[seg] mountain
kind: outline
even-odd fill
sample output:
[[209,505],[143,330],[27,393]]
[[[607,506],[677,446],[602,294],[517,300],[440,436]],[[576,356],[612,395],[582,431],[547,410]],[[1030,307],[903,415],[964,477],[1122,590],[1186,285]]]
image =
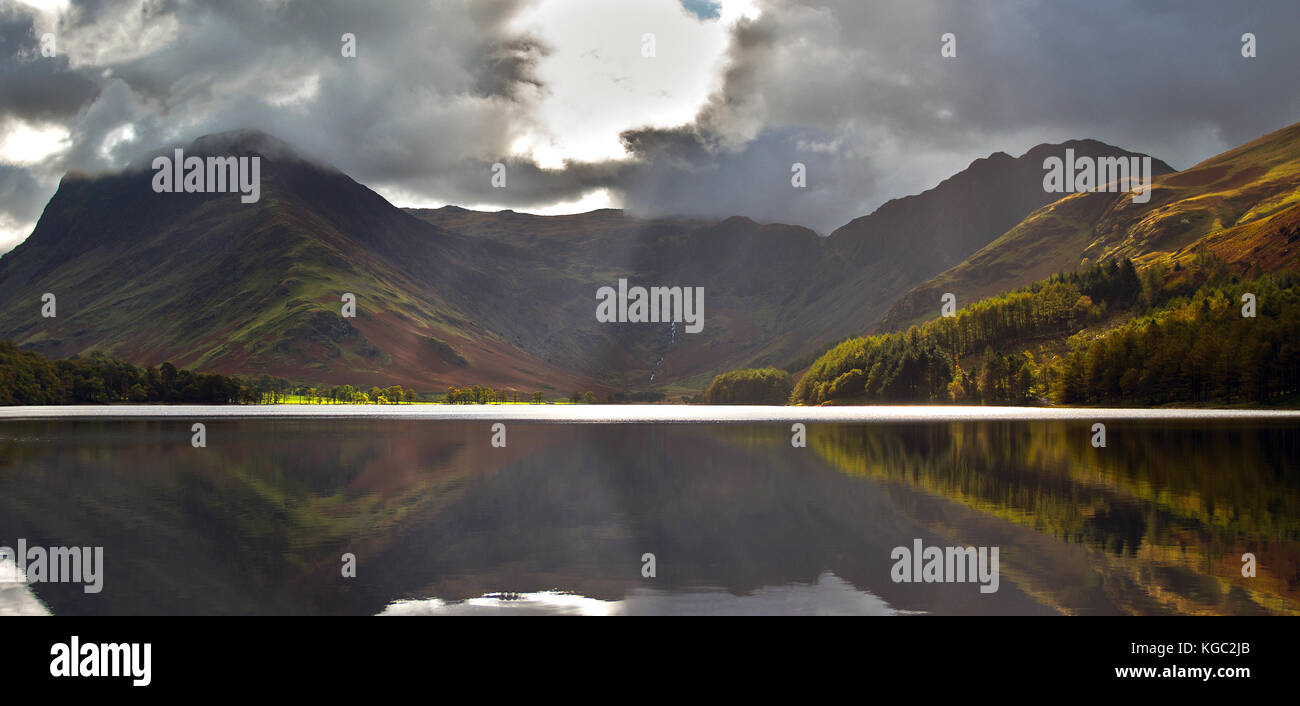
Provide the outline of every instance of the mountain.
[[[234,193],[154,193],[149,158],[117,174],[66,174],[30,237],[0,260],[0,336],[54,358],[99,351],[145,366],[165,362],[225,374],[276,375],[307,382],[406,385],[424,391],[472,383],[564,394],[577,390],[698,390],[716,372],[746,365],[779,364],[870,326],[899,294],[968,256],[1054,195],[1042,192],[1040,152],[1067,147],[1099,154],[1133,154],[1090,141],[1038,147],[1018,159],[996,153],[922,194],[892,201],[824,238],[805,228],[734,217],[717,222],[694,219],[642,219],[614,210],[548,217],[504,211],[490,214],[462,209],[402,210],[334,168],[316,162],[271,136],[250,130],[203,137],[184,148],[186,157],[260,157],[260,200],[246,204]],[[704,287],[705,331],[691,334],[669,324],[611,324],[595,321],[596,290],[624,278],[632,285]],[[56,295],[57,317],[40,317],[44,293]],[[344,292],[356,295],[357,317],[340,315]]]
[[1300,247],[1295,244],[1300,213],[1300,129],[1299,122],[1183,170],[1154,178],[1150,202],[1137,204],[1127,193],[1083,192],[1070,195],[1038,209],[965,260],[912,289],[889,309],[877,328],[884,331],[899,330],[937,315],[942,294],[952,292],[959,307],[1052,275],[1102,261],[1131,258],[1140,266],[1163,261],[1173,265],[1207,252],[1238,267],[1244,276],[1300,266]]
[[[1147,157],[1093,140],[1074,140],[1058,144],[1040,144],[1016,159],[1000,151],[971,163],[967,168],[921,194],[891,200],[867,216],[861,217],[832,232],[828,239],[830,270],[840,275],[819,281],[819,305],[811,310],[803,328],[819,350],[844,337],[846,332],[856,334],[874,327],[896,299],[917,284],[954,266],[1014,226],[1032,211],[1061,197],[1043,190],[1043,158],[1072,148],[1079,157]],[[1152,159],[1152,171],[1159,174],[1173,171],[1164,161]],[[786,360],[794,350],[786,349]]]
[[[442,209],[409,211],[426,222],[471,237],[480,253],[496,262],[504,276],[497,284],[477,290],[479,298],[496,303],[482,309],[480,321],[507,339],[567,366],[583,370],[612,388],[644,389],[667,380],[690,379],[692,388],[725,367],[740,365],[763,353],[764,345],[787,334],[816,299],[809,293],[825,256],[822,239],[809,229],[778,224],[759,224],[741,217],[714,223],[690,220],[642,220],[611,209],[567,216],[539,216],[506,211],[487,214],[448,206]],[[705,289],[705,329],[691,335],[668,324],[605,324],[595,321],[596,291],[601,286],[616,287],[621,277],[631,285],[701,287]]]
[[[718,315],[723,332],[700,339],[679,336],[671,352],[652,340],[641,348],[666,352],[659,379],[686,379],[699,388],[716,372],[741,365],[780,365],[875,324],[891,302],[906,289],[958,262],[1005,231],[1037,207],[1059,196],[1042,191],[1042,156],[1069,148],[1092,156],[1144,156],[1090,140],[1038,146],[1017,159],[1000,152],[976,162],[923,194],[892,200],[821,239],[806,229],[778,224],[758,224],[741,216],[710,224],[697,221],[639,221],[616,211],[549,217],[504,212],[486,213],[452,207],[409,212],[435,225],[479,239],[501,255],[525,263],[532,276],[551,283],[522,298],[531,311],[499,324],[512,329],[535,327],[581,297],[572,295],[602,271],[607,284],[619,273],[635,273],[636,281],[706,284],[708,306]],[[544,331],[516,331],[521,340],[537,340]],[[1155,172],[1171,171],[1162,161],[1152,160]]]
[[[374,383],[423,383],[457,368],[462,358],[508,357],[553,379],[573,381],[574,376],[503,345],[492,332],[473,324],[471,291],[492,280],[474,268],[458,266],[474,244],[407,215],[346,175],[298,156],[287,145],[259,133],[236,133],[202,139],[184,149],[191,156],[229,155],[262,157],[260,201],[243,205],[236,194],[153,193],[150,172],[141,168],[98,177],[70,174],[64,178],[29,239],[0,259],[0,331],[27,347],[55,357],[99,350],[141,364],[173,363],[217,372],[270,373],[294,378]],[[45,291],[57,296],[58,317],[44,320],[34,305]],[[339,314],[344,291],[357,295],[359,317],[347,320]],[[497,372],[492,382],[524,381],[525,376]]]
[[[893,264],[918,269],[946,268],[957,263],[1018,223],[1029,213],[1060,198],[1060,194],[1043,190],[1044,158],[1072,149],[1077,157],[1146,157],[1093,140],[1072,140],[1059,144],[1040,144],[1016,159],[1001,151],[973,162],[967,168],[923,193],[889,201],[870,215],[854,220],[832,233],[832,240],[842,243],[841,250],[862,262],[868,252],[891,252],[902,256],[890,259]],[[1166,174],[1175,170],[1161,160],[1152,158],[1153,174]]]

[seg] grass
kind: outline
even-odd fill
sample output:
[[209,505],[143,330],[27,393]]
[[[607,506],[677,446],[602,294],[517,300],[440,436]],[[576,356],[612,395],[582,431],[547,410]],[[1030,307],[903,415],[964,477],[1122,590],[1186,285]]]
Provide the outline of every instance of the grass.
[[882,330],[900,330],[933,317],[942,292],[954,292],[961,306],[1088,263],[1129,257],[1141,266],[1157,260],[1189,260],[1203,247],[1229,262],[1256,263],[1263,272],[1300,264],[1300,249],[1277,239],[1279,228],[1300,222],[1300,126],[1299,122],[1183,170],[1154,178],[1150,203],[1134,204],[1126,194],[1086,193],[1071,194],[1030,214],[1023,221],[960,264],[916,287],[894,304],[881,321]]
[[[304,395],[291,394],[280,396],[274,404],[311,405],[363,404],[368,405],[378,405],[378,402],[338,402],[325,398],[316,397],[310,398]],[[441,405],[450,404],[442,400],[424,400],[420,401],[408,402],[386,403],[382,406],[399,405]],[[589,404],[580,402],[576,403],[567,398],[561,399],[543,400],[542,404],[560,405]],[[515,401],[485,403],[499,405],[533,405],[531,401],[521,400]],[[265,401],[261,404],[273,404]]]

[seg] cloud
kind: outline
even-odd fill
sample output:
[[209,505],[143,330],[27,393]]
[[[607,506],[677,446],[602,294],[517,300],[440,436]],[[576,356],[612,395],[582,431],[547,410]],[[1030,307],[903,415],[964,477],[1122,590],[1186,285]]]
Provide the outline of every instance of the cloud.
[[[60,123],[72,133],[69,148],[28,169],[30,180],[46,186],[46,200],[64,171],[93,171],[121,167],[145,151],[231,129],[256,128],[288,140],[305,153],[339,166],[366,183],[404,185],[417,192],[424,185],[450,185],[449,198],[466,197],[471,164],[491,163],[509,154],[512,137],[534,125],[531,106],[542,85],[534,69],[547,50],[536,38],[508,29],[510,21],[526,3],[521,0],[477,0],[473,3],[406,0],[375,5],[344,0],[270,0],[260,3],[118,0],[72,3],[53,26],[59,54],[53,58],[40,55],[36,11],[5,0],[0,13],[0,36],[4,57],[0,72],[0,129],[14,121]],[[356,35],[357,58],[342,56],[342,34]]]
[[[894,197],[922,191],[994,150],[1020,154],[1037,143],[1087,137],[1150,153],[1180,168],[1294,121],[1300,106],[1293,78],[1300,50],[1287,28],[1300,26],[1300,6],[1291,0],[1246,3],[1048,0],[971,3],[967,0],[739,0],[662,0],[617,10],[570,0],[433,0],[358,3],[347,0],[270,0],[237,4],[183,0],[75,0],[57,16],[0,0],[0,130],[60,128],[69,132],[67,145],[38,164],[9,164],[0,219],[15,225],[34,217],[66,171],[116,169],[152,149],[242,127],[264,130],[396,199],[537,209],[603,191],[637,213],[748,217],[802,224],[826,232]],[[507,164],[509,189],[491,189],[491,164]],[[1258,57],[1240,57],[1240,35],[1257,34]],[[40,34],[57,35],[57,56],[40,55]],[[795,189],[789,180],[795,162],[807,169],[807,188]],[[956,35],[957,57],[940,57],[940,36]],[[357,58],[340,53],[342,34],[356,35]],[[641,55],[644,34],[656,36],[656,57]]]
[[99,90],[95,80],[84,72],[71,69],[66,56],[50,58],[41,56],[35,17],[16,4],[0,3],[0,115],[32,122],[44,122],[64,120],[73,116],[96,97]]
[[[757,18],[735,24],[721,85],[689,125],[628,131],[624,138],[634,155],[654,164],[633,172],[625,193],[627,204],[652,212],[733,213],[803,224],[826,232],[892,198],[924,190],[992,151],[1020,154],[1039,143],[1086,137],[1153,154],[1181,168],[1295,121],[1300,101],[1289,77],[1300,60],[1300,43],[1273,29],[1300,25],[1300,5],[1284,0],[1227,6],[1210,2],[1042,2],[972,3],[956,0],[809,1],[768,0]],[[1253,59],[1242,58],[1240,36],[1253,31],[1270,50]],[[800,191],[788,183],[793,162],[808,165],[808,188]],[[957,57],[940,56],[941,35],[956,35]]]
[[28,235],[45,202],[42,198],[44,190],[29,173],[26,169],[7,165],[0,165],[0,252],[7,251]]

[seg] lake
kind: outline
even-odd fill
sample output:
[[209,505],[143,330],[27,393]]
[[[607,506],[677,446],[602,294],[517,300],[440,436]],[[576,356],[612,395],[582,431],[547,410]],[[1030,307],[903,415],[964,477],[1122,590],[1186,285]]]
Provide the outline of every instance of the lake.
[[[1294,413],[926,407],[841,408],[551,405],[467,406],[404,405],[387,408],[348,406],[0,408],[0,546],[103,547],[102,591],[87,594],[82,583],[0,581],[0,614],[146,615],[335,614],[1294,614],[1300,612],[1300,419]],[[918,548],[996,548],[997,590],[971,573],[962,581],[941,561],[933,582],[921,579],[931,566],[897,558]],[[806,424],[806,447],[791,446],[793,422]],[[204,423],[205,447],[192,446],[193,423]],[[1097,421],[1106,424],[1106,446],[1093,446]],[[1242,576],[1246,553],[1253,555],[1253,576]]]

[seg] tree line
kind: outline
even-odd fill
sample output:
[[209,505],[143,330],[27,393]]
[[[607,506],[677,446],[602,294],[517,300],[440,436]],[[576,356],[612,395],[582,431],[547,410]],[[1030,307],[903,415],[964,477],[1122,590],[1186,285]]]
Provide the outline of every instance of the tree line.
[[770,367],[759,369],[746,369],[736,370],[717,375],[703,392],[704,400],[710,404],[762,404],[781,405],[787,403],[794,385],[792,377],[788,372]]
[[265,375],[253,380],[219,374],[178,369],[169,361],[157,366],[139,367],[96,352],[59,360],[50,360],[36,352],[23,350],[7,340],[0,340],[0,405],[45,405],[135,403],[242,404],[275,404],[298,400],[313,403],[385,404],[417,401],[422,397],[414,390],[397,385],[364,387],[351,385],[317,386],[293,383],[287,379]]
[[0,339],[0,405],[105,404],[119,402],[145,403],[153,402],[209,404],[257,403],[262,393],[238,378],[212,373],[201,373],[175,368],[170,362],[154,367],[141,368],[95,352],[87,356],[51,361],[37,353],[19,349],[10,341]]
[[398,385],[393,385],[385,387],[373,386],[367,389],[362,386],[344,385],[324,386],[292,385],[280,378],[272,378],[263,375],[259,380],[256,389],[264,395],[261,401],[268,403],[288,402],[291,396],[312,404],[390,404],[411,403],[420,401],[421,397],[415,390]]
[[[1300,395],[1300,276],[1292,273],[1229,285],[1205,285],[1192,296],[1181,297],[1159,311],[1124,324],[1102,337],[1074,342],[1069,353],[1054,360],[1043,383],[1054,401],[1063,404],[1093,404],[1125,401],[1151,405],[1179,402],[1268,404]],[[1254,294],[1257,308],[1255,317],[1242,316],[1242,293]]]
[[[1151,266],[1139,275],[1130,260],[1114,261],[1037,282],[1028,287],[981,301],[955,314],[900,332],[845,340],[818,358],[791,391],[791,403],[818,404],[834,401],[1099,404],[1104,403],[1271,403],[1299,394],[1300,276],[1290,271],[1243,281],[1213,257],[1198,257],[1191,267]],[[1241,315],[1243,293],[1255,294],[1259,309],[1253,319]]]
[[[12,341],[0,340],[0,405],[35,405],[148,403],[229,404],[276,404],[298,402],[313,404],[396,404],[422,402],[441,402],[449,404],[483,404],[516,402],[545,403],[543,391],[520,394],[518,390],[496,389],[484,385],[450,386],[442,398],[432,393],[423,394],[404,386],[316,385],[296,383],[281,377],[263,375],[255,379],[178,369],[168,361],[158,366],[139,367],[96,352],[53,361],[38,353],[18,348]],[[610,401],[660,401],[666,396],[661,391],[614,394]],[[570,397],[571,402],[597,403],[594,392],[575,392]]]

